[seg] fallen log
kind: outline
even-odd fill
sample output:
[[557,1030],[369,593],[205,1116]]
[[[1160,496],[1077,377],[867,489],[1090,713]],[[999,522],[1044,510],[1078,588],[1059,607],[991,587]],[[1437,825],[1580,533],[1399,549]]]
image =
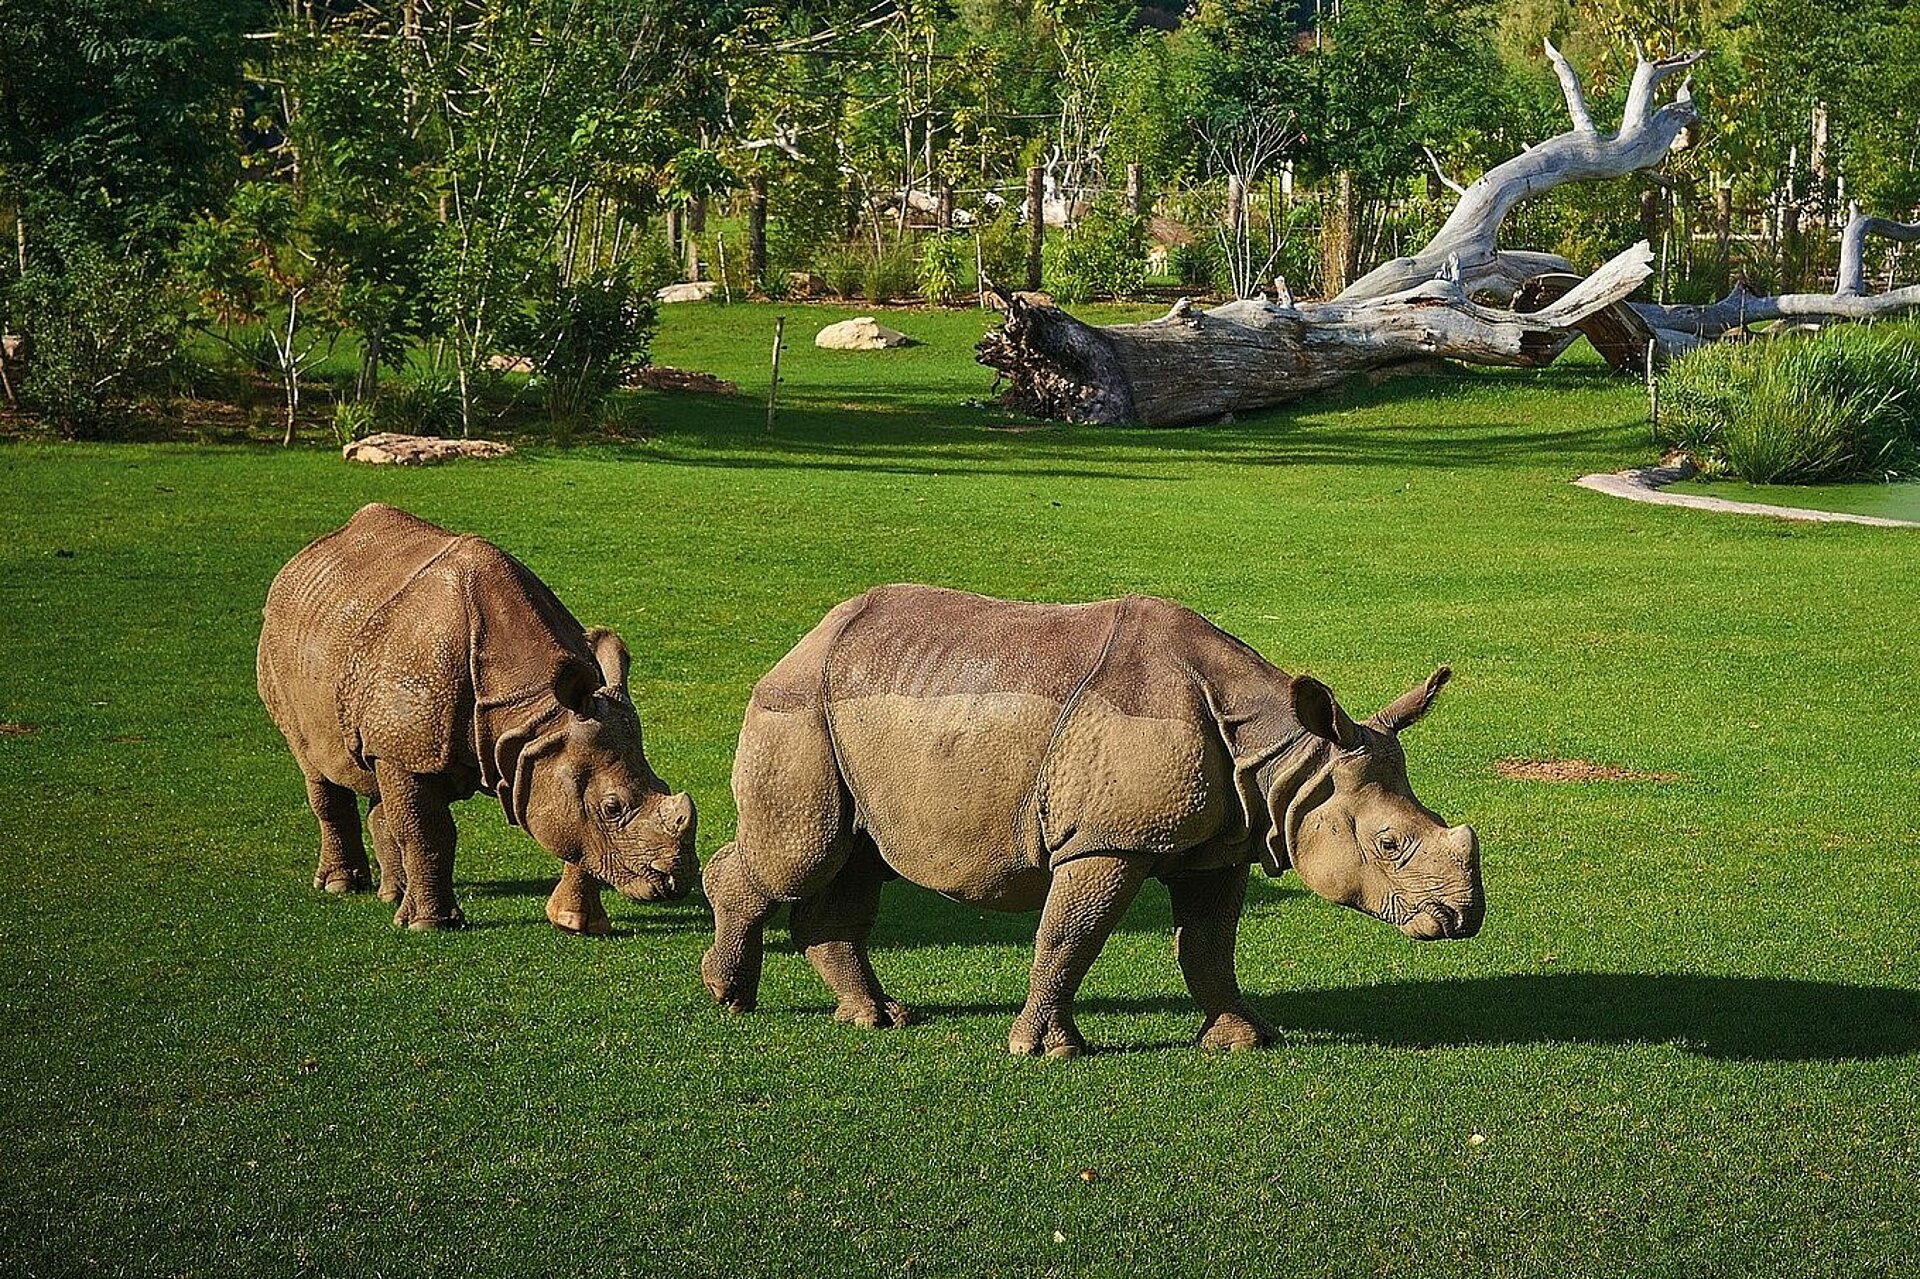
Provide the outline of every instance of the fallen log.
[[1488,365],[1538,367],[1559,356],[1581,320],[1624,299],[1651,273],[1651,247],[1643,240],[1535,311],[1506,310],[1474,302],[1456,272],[1389,295],[1355,302],[1294,303],[1278,288],[1282,300],[1245,299],[1201,312],[1183,301],[1156,321],[1103,327],[1091,326],[1057,309],[996,290],[1008,320],[980,341],[977,358],[1009,381],[1000,401],[1024,413],[1084,423],[1175,426],[1276,405],[1341,384],[1353,375],[1418,360],[1447,358]]

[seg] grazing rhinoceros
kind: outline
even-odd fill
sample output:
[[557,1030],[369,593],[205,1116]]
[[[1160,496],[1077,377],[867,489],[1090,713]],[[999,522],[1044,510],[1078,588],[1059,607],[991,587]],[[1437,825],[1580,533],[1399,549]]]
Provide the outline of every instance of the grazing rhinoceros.
[[562,930],[599,935],[610,931],[597,880],[641,901],[676,899],[690,891],[697,869],[694,807],[685,793],[670,795],[644,756],[639,722],[627,691],[628,653],[620,637],[605,629],[584,630],[544,583],[511,556],[476,536],[458,536],[390,506],[373,504],[296,555],[275,579],[266,600],[257,669],[259,692],[305,775],[308,800],[321,825],[321,853],[314,886],[334,893],[370,888],[356,793],[373,797],[367,819],[380,869],[380,897],[399,904],[395,922],[419,930],[463,923],[451,886],[456,834],[448,804],[482,790],[497,796],[508,817],[566,863],[546,914]]
[[837,1018],[870,1026],[903,1025],[907,1012],[885,995],[864,950],[884,880],[897,875],[961,901],[1004,910],[1042,909],[1027,1001],[1009,1035],[1013,1053],[1070,1057],[1085,1047],[1071,1015],[1075,993],[1109,933],[1149,875],[1168,884],[1181,972],[1205,1015],[1200,1043],[1224,1049],[1267,1045],[1275,1033],[1240,996],[1232,952],[1251,862],[1276,876],[1291,866],[1317,894],[1385,920],[1417,940],[1472,936],[1484,916],[1476,833],[1468,826],[1450,827],[1412,795],[1397,734],[1423,716],[1450,674],[1445,667],[1363,724],[1352,721],[1321,682],[1287,675],[1189,609],[1143,596],[1076,606],[1008,602],[921,586],[885,586],[837,606],[756,685],[740,735],[732,782],[739,809],[738,839],[713,855],[704,876],[717,927],[702,973],[710,992],[736,1012],[755,1005],[765,921],[777,902],[792,902],[792,935],[839,1000]]

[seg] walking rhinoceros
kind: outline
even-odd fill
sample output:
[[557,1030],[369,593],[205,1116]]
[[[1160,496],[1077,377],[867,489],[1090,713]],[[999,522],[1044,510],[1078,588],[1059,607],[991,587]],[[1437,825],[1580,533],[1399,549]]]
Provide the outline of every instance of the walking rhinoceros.
[[1137,597],[1080,605],[1019,604],[915,585],[881,587],[836,607],[756,685],[741,731],[733,775],[739,837],[712,856],[704,876],[717,930],[702,967],[708,990],[736,1012],[755,1005],[765,920],[777,902],[792,902],[792,935],[839,1001],[837,1018],[869,1026],[903,1025],[908,1013],[884,993],[864,950],[884,880],[897,875],[961,901],[1011,911],[1042,909],[1028,996],[1008,1039],[1013,1053],[1071,1057],[1085,1047],[1071,1015],[1076,991],[1107,936],[1148,876],[1168,884],[1181,972],[1206,1016],[1199,1042],[1218,1049],[1267,1045],[1275,1033],[1240,996],[1232,955],[1251,862],[1277,876],[1290,867],[1320,896],[1374,915],[1420,940],[1473,936],[1484,916],[1477,838],[1470,826],[1449,826],[1412,795],[1398,734],[1425,714],[1450,673],[1444,668],[1364,723],[1353,721],[1318,680],[1288,676],[1195,613],[1164,600]]
[[373,797],[366,817],[380,869],[379,895],[398,905],[395,923],[428,930],[464,923],[451,886],[456,835],[448,804],[482,790],[497,796],[508,817],[566,863],[546,915],[561,930],[598,935],[609,931],[599,880],[640,901],[675,899],[690,891],[697,869],[694,807],[685,793],[670,795],[644,756],[639,722],[627,690],[629,654],[613,631],[584,629],[546,586],[512,556],[476,536],[457,536],[395,508],[374,503],[294,557],[275,579],[267,597],[257,662],[258,691],[305,774],[307,795],[322,832],[315,887],[341,893],[370,888],[356,793]]

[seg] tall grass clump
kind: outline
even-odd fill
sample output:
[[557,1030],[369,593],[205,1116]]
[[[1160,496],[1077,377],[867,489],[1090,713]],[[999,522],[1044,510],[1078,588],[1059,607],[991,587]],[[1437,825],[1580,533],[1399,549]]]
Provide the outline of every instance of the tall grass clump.
[[1792,338],[1747,345],[1714,344],[1683,356],[1660,375],[1660,436],[1664,444],[1685,453],[1708,473],[1732,473],[1749,482],[1799,484],[1860,479],[1888,479],[1920,472],[1920,325],[1902,324],[1871,327],[1839,326],[1806,339]]

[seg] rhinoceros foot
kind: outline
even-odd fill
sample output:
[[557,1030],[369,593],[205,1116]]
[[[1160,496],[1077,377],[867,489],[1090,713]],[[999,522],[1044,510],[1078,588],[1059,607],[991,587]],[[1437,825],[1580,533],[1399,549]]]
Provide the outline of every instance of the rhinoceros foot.
[[754,1010],[757,1001],[754,993],[743,985],[720,975],[714,948],[709,948],[703,956],[701,964],[703,984],[720,1005],[731,1013],[742,1014]]
[[834,1015],[837,1022],[878,1029],[901,1028],[910,1024],[913,1019],[911,1011],[896,1001],[890,999],[878,1004],[865,999],[841,999]]
[[1203,1048],[1214,1051],[1242,1051],[1270,1046],[1278,1038],[1275,1029],[1257,1013],[1244,1005],[1240,1008],[1220,1013],[1209,1019],[1198,1037],[1198,1042]]
[[394,919],[395,926],[418,932],[465,928],[466,922],[463,911],[456,903],[446,913],[430,914],[414,904],[413,899],[411,895],[403,899]]
[[1023,1011],[1010,1032],[1008,1047],[1011,1054],[1019,1056],[1044,1056],[1054,1059],[1069,1059],[1079,1057],[1088,1051],[1087,1045],[1070,1016],[1061,1011],[1046,1016]]
[[370,872],[364,868],[322,867],[315,875],[312,886],[317,890],[323,890],[330,894],[340,894],[368,891],[372,886]]
[[602,911],[596,913],[581,911],[559,911],[549,905],[546,913],[551,924],[560,931],[575,935],[599,937],[610,935],[612,929],[609,917]]

